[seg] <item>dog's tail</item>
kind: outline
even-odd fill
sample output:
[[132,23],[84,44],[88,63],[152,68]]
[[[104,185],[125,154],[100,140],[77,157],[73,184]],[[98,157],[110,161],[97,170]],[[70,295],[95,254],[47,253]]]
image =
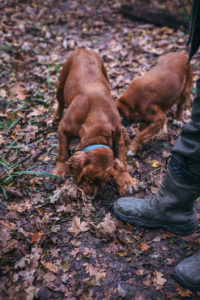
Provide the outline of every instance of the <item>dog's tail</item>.
[[64,64],[61,70],[60,76],[59,77],[57,89],[56,93],[56,97],[58,102],[58,106],[54,117],[53,120],[59,122],[62,117],[64,108],[65,107],[64,102],[64,88],[67,77],[68,76],[71,62],[71,58],[69,58]]

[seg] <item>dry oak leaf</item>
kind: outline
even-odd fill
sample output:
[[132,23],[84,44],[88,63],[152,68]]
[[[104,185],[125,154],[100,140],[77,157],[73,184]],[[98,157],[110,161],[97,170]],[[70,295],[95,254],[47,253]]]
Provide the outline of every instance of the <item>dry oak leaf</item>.
[[0,134],[0,144],[1,146],[4,142],[4,139]]
[[92,248],[84,247],[86,248],[81,249],[81,251],[84,257],[88,257],[89,258],[91,254],[97,255],[96,254],[96,250]]
[[163,274],[159,272],[155,271],[154,273],[154,277],[155,276],[153,280],[154,284],[154,285],[156,288],[157,289],[161,289],[166,282],[167,281],[164,277],[163,279]]
[[174,259],[168,258],[167,259],[167,265],[173,265],[174,263]]
[[117,254],[118,255],[121,257],[128,256],[128,253],[125,251],[120,251],[116,252]]
[[106,272],[104,272],[104,269],[100,270],[97,269],[93,266],[87,263],[82,264],[84,265],[86,273],[89,274],[89,279],[86,279],[85,282],[87,285],[92,286],[100,286],[102,281],[104,280],[106,276]]
[[71,242],[72,246],[77,247],[79,247],[81,245],[81,241],[74,240],[72,241]]
[[149,279],[147,279],[143,282],[145,286],[146,285],[148,287],[152,287],[152,281],[150,277]]
[[104,233],[112,235],[116,230],[116,223],[112,218],[110,213],[106,214],[106,215],[104,219],[102,223],[101,221],[96,227],[96,229],[97,229]]
[[1,88],[0,91],[0,97],[4,98],[8,95],[7,94],[6,90],[5,90]]
[[75,216],[72,221],[72,225],[68,230],[68,231],[71,235],[76,236],[81,232],[85,232],[85,231],[89,230],[89,227],[87,222],[81,222],[79,217]]
[[76,257],[79,252],[80,252],[79,248],[76,248],[71,251],[71,255],[74,257]]
[[144,252],[148,250],[150,247],[150,245],[148,245],[144,242],[141,242],[140,245],[140,251]]
[[177,288],[176,289],[178,293],[181,297],[187,297],[191,296],[192,292],[188,289],[186,289],[182,288],[177,282],[176,286],[177,284]]
[[58,269],[56,265],[54,264],[49,262],[41,261],[42,264],[45,268],[54,273],[57,273],[58,271]]
[[153,240],[153,242],[160,242],[161,238],[160,236],[156,236]]
[[16,95],[16,97],[20,100],[25,100],[27,96],[27,91],[24,86],[24,83],[23,82],[19,82],[15,84],[11,89],[11,93],[15,95]]
[[149,160],[151,159],[147,160],[147,164],[148,163],[152,165],[152,167],[157,168],[160,164],[160,162],[156,160]]
[[36,242],[40,239],[43,234],[44,233],[38,232],[34,233],[30,232],[31,242],[31,243],[35,243]]

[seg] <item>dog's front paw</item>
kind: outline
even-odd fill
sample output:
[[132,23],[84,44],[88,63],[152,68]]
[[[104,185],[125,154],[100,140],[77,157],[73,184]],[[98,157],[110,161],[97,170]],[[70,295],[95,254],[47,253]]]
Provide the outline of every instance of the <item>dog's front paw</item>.
[[129,174],[130,173],[127,173],[124,179],[124,185],[120,187],[119,191],[120,195],[120,196],[131,195],[138,191],[138,182],[136,178],[132,178]]
[[61,162],[57,162],[56,166],[53,170],[52,173],[53,175],[57,175],[58,177],[65,178],[67,173],[67,168],[65,163]]

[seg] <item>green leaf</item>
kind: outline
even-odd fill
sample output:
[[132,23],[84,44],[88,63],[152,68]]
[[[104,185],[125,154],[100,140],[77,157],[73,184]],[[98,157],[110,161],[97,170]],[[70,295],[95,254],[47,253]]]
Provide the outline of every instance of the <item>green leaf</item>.
[[18,149],[19,148],[28,147],[35,144],[39,143],[45,139],[43,138],[33,143],[27,145],[25,144],[16,146],[12,146],[12,144],[8,146],[5,146],[5,148]]
[[0,186],[1,188],[5,199],[8,200],[8,196],[4,187],[2,185]]
[[17,119],[12,122],[8,128],[7,127],[6,133],[12,129],[22,118],[23,117],[18,117]]
[[15,172],[11,175],[15,176],[18,175],[34,175],[48,177],[55,178],[59,179],[64,180],[63,178],[56,176],[58,175],[52,175],[54,174],[44,172],[30,171],[17,171],[18,172]]

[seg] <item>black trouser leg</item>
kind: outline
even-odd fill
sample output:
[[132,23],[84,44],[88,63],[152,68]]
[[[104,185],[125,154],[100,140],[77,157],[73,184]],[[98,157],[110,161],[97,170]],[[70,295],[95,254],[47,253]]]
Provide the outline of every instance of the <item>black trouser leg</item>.
[[[197,175],[200,175],[200,77],[197,81],[196,86],[196,95],[193,102],[192,107],[192,111],[191,122],[188,122],[190,123],[184,125],[181,135],[178,138],[173,148],[172,149],[172,153],[175,158],[179,161],[181,162],[182,158],[180,157],[182,156],[186,163],[187,167],[188,170]],[[185,167],[184,163],[183,164]]]

